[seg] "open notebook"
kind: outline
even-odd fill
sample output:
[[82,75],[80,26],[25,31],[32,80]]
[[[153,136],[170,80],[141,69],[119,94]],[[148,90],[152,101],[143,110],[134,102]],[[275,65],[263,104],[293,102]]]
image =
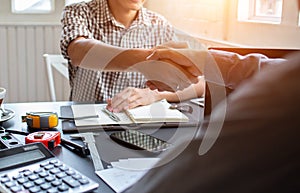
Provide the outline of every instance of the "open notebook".
[[[171,104],[169,104],[166,100],[162,100],[149,105],[136,107],[137,108],[127,110],[119,113],[114,114],[121,120],[117,122],[111,119],[108,114],[107,114],[101,110],[106,107],[106,104],[77,104],[71,106],[75,120],[75,126],[87,126],[108,125],[112,125],[116,124],[121,125],[125,124],[142,123],[168,122],[188,122],[189,118],[178,110],[176,109],[170,109]],[[97,118],[75,119],[79,117],[90,116],[94,116],[97,115]]]

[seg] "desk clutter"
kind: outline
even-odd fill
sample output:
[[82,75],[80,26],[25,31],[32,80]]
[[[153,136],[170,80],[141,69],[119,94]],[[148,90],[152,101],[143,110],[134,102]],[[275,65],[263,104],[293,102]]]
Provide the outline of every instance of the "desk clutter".
[[0,158],[0,193],[25,192],[38,192],[42,191],[53,192],[66,192],[79,193],[88,192],[97,188],[99,185],[95,182],[75,169],[60,161],[41,143],[34,143],[12,148],[1,151]]
[[164,100],[148,105],[142,106],[119,113],[109,113],[105,110],[106,104],[86,104],[78,103],[67,106],[61,106],[60,110],[62,121],[62,131],[65,133],[72,133],[92,131],[103,130],[111,131],[114,130],[130,129],[149,128],[163,128],[196,127],[199,125],[199,118],[194,119],[197,116],[202,116],[198,114],[197,106],[191,103],[171,104]]
[[[140,123],[170,122],[188,122],[189,118],[178,110],[170,108],[172,106],[166,100],[162,100],[149,105],[141,106],[131,109],[126,110],[122,112],[116,113],[109,112],[106,108],[106,104],[76,104],[71,106],[76,126],[80,127],[81,126],[113,125],[116,124],[120,125]],[[98,116],[94,118],[78,119],[78,117],[82,117],[85,116]]]
[[[116,192],[120,192],[129,187],[144,175],[160,159],[156,158],[161,152],[170,148],[173,144],[169,143],[155,133],[148,134],[148,129],[156,131],[162,127],[171,128],[178,128],[182,123],[186,127],[194,127],[199,124],[198,119],[192,119],[197,110],[187,103],[172,105],[165,100],[148,105],[142,106],[119,113],[106,112],[106,104],[87,104],[65,103],[54,108],[26,108],[27,112],[14,108],[12,119],[2,124],[0,150],[0,193],[27,191],[32,192],[56,192],[64,191],[73,192],[88,192],[98,188],[99,184],[104,183]],[[64,155],[67,149],[72,151],[66,153],[91,163],[91,171],[83,174],[59,160],[52,153],[63,150]],[[131,158],[110,162],[112,159],[105,160],[100,157],[102,144],[99,139],[108,139],[119,151],[131,153],[124,155]],[[71,132],[65,132],[64,123],[74,123],[75,129]],[[89,174],[98,176],[100,182],[96,182],[88,178]],[[79,130],[87,126],[94,130]],[[142,154],[134,149],[144,150]],[[109,130],[103,130],[104,126],[108,126]],[[18,141],[23,136],[24,141]],[[107,138],[103,134],[109,134]]]
[[0,126],[0,151],[4,149],[15,147],[23,145],[18,139],[9,133],[7,131],[6,133],[4,128]]
[[22,121],[27,123],[28,127],[38,129],[46,128],[47,129],[55,128],[58,124],[58,116],[56,112],[27,112],[25,116],[22,116]]

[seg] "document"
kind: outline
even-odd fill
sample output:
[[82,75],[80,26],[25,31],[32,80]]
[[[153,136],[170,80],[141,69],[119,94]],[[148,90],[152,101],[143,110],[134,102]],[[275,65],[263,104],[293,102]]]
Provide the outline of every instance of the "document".
[[179,110],[175,109],[170,109],[171,104],[170,104],[165,100],[161,100],[163,101],[156,102],[150,105],[142,106],[127,110],[127,113],[130,118],[134,121],[138,123],[153,122],[187,122],[188,118],[182,113]]
[[112,167],[104,170],[94,172],[104,181],[117,193],[122,192],[131,186],[144,176],[146,172],[154,166],[159,160],[159,158],[130,158],[126,159],[122,159],[116,162],[111,162]]
[[[118,124],[119,125],[139,123],[144,123],[167,122],[188,122],[189,118],[178,110],[176,109],[170,109],[171,104],[164,100],[159,101],[149,105],[141,106],[118,113],[113,114],[118,117],[119,121],[115,120],[106,112],[102,110],[106,108],[106,104],[77,104],[71,106],[75,120],[75,126],[89,126],[110,125],[114,125]],[[99,116],[95,118],[75,119],[81,117],[94,116],[96,115]]]

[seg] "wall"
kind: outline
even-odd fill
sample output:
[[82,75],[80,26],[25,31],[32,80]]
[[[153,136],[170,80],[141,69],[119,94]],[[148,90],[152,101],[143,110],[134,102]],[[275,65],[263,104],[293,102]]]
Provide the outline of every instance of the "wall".
[[298,7],[296,0],[283,0],[283,13],[282,20],[280,24],[271,24],[248,22],[241,22],[237,21],[237,0],[230,0],[227,2],[231,3],[228,6],[231,11],[229,12],[228,17],[228,27],[227,40],[233,42],[237,42],[241,44],[253,46],[283,48],[281,47],[294,48],[300,48],[300,29],[298,25],[299,14],[297,9]]
[[[43,101],[50,101],[50,97],[47,77],[46,66],[43,59],[43,54],[60,54],[59,42],[61,30],[60,21],[61,14],[64,4],[64,0],[55,0],[55,11],[50,14],[41,14],[37,15],[33,14],[12,14],[10,11],[10,0],[1,0],[0,13],[0,86],[7,87],[7,96],[5,99],[6,102],[20,102]],[[54,71],[54,77],[57,94],[57,100],[68,100],[69,92],[69,86],[67,81],[59,74]]]
[[[61,28],[60,25],[16,25],[12,24],[2,25],[0,27],[0,75],[0,85],[7,88],[7,96],[5,100],[7,102],[19,102],[42,101],[49,101],[50,97],[48,83],[46,68],[43,57],[44,53],[55,54],[60,53],[59,44],[59,40]],[[57,90],[57,100],[67,100],[69,95],[68,86],[68,82],[62,78],[57,72],[54,77]]]
[[284,1],[283,9],[286,10],[283,16],[283,20],[281,25],[256,23],[250,22],[243,22],[237,21],[237,6],[238,0],[191,0],[187,1],[177,0],[148,0],[146,5],[149,9],[160,13],[166,17],[173,25],[179,29],[198,37],[222,41],[226,41],[241,46],[259,47],[288,48],[300,48],[300,29],[297,25],[298,21],[297,7],[296,0]]
[[197,34],[202,36],[206,36],[212,38],[221,39],[226,31],[223,20],[224,14],[224,7],[226,7],[225,0],[209,0],[211,1],[203,0],[191,0],[187,1],[177,0],[162,0],[164,1],[156,0],[147,0],[146,7],[161,14],[167,18],[174,26],[183,31],[192,34]]

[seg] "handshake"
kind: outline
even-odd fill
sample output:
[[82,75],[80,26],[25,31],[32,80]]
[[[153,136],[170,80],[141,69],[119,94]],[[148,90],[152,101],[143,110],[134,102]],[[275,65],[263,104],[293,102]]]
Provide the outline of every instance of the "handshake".
[[196,50],[190,49],[186,43],[178,42],[170,42],[170,43],[154,48],[149,56],[147,56],[145,61],[140,62],[130,67],[144,74],[147,79],[147,86],[153,90],[157,89],[160,91],[173,91],[182,90],[190,86],[190,85],[198,82],[198,77],[203,75],[204,68],[204,64],[206,63],[208,52],[205,50]]
[[[72,64],[84,68],[101,71],[116,71],[139,72],[143,74],[148,81],[147,86],[154,89],[169,91],[175,91],[184,89],[194,83],[198,82],[198,77],[203,75],[204,65],[207,61],[209,55],[207,50],[201,49],[190,49],[186,43],[180,42],[170,42],[151,49],[127,49],[109,45],[96,40],[81,38],[83,39],[78,39],[71,43],[69,47],[71,60],[72,58]],[[73,44],[81,44],[85,45],[85,50],[80,52],[72,51],[72,45]],[[75,56],[71,56],[73,52]]]

